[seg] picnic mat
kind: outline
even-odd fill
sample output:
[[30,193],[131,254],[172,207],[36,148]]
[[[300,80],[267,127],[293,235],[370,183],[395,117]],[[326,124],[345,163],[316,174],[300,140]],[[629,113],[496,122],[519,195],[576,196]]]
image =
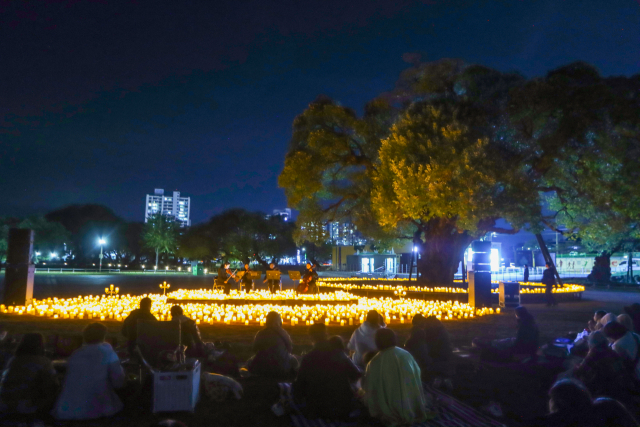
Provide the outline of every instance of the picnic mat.
[[[429,409],[436,412],[435,418],[422,423],[415,424],[411,427],[506,427],[506,425],[496,421],[488,416],[463,403],[441,391],[424,384],[425,392],[431,396],[434,405]],[[359,424],[355,422],[334,421],[318,419],[307,419],[295,404],[292,397],[290,383],[279,383],[281,401],[286,401],[291,409],[290,415],[292,422],[295,427],[354,427]]]

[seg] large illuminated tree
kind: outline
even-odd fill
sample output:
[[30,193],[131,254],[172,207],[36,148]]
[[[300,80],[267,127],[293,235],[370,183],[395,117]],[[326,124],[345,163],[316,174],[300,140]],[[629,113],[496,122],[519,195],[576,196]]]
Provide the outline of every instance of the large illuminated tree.
[[[363,117],[331,100],[319,99],[294,120],[292,141],[279,182],[285,190],[290,205],[300,210],[303,222],[323,222],[348,218],[368,237],[422,239],[418,269],[424,281],[443,284],[450,283],[465,248],[470,241],[489,232],[515,232],[523,227],[536,232],[547,226],[557,230],[562,223],[575,235],[595,242],[608,236],[638,232],[638,167],[633,165],[638,156],[638,78],[603,79],[593,68],[577,63],[553,71],[543,78],[528,81],[515,74],[506,74],[479,66],[469,66],[457,60],[444,60],[426,64],[419,64],[402,73],[396,88],[366,105]],[[503,230],[496,226],[502,217],[511,227]]]
[[[379,162],[373,177],[372,208],[382,226],[390,230],[411,228],[425,238],[420,247],[421,256],[418,262],[418,269],[424,281],[440,284],[451,283],[464,251],[471,241],[490,232],[510,233],[537,219],[542,209],[537,191],[530,191],[531,182],[527,175],[527,168],[520,165],[508,166],[513,154],[498,144],[492,144],[488,137],[471,129],[471,125],[478,117],[478,111],[449,101],[415,103],[391,129],[389,137],[383,140],[379,153]],[[500,218],[506,219],[514,228],[508,229],[496,227]]]

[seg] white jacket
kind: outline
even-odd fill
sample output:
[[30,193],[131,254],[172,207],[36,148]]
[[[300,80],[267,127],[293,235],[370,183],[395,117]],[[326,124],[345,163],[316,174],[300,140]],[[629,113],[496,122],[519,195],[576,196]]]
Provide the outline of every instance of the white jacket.
[[373,327],[367,322],[363,322],[359,328],[354,331],[348,344],[348,349],[355,352],[352,358],[353,362],[358,366],[363,368],[364,366],[363,358],[366,353],[372,351],[377,351],[377,347],[375,343],[375,337],[376,331],[381,327]]

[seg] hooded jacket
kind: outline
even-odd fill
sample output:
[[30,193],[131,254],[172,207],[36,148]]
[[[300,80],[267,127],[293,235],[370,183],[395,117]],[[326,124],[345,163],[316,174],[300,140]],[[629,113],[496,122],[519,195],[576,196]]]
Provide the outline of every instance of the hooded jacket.
[[355,364],[360,367],[364,367],[363,358],[366,353],[372,351],[377,351],[377,347],[375,343],[375,335],[380,326],[372,326],[369,322],[365,322],[360,325],[360,327],[354,331],[348,344],[348,349],[355,352],[352,359]]

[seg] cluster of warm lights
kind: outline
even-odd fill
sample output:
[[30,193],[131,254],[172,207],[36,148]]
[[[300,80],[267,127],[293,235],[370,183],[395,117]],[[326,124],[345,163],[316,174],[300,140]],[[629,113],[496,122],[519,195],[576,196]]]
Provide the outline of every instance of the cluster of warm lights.
[[336,302],[340,301],[347,302],[358,299],[358,297],[343,291],[337,291],[333,293],[311,294],[299,294],[292,290],[285,290],[272,293],[266,290],[260,290],[249,292],[232,290],[229,295],[225,295],[221,290],[207,290],[203,289],[197,290],[185,290],[181,289],[167,294],[167,298],[178,300],[214,300],[219,301],[239,299],[260,302],[268,302],[276,300],[289,300],[302,301],[312,303],[327,301]]
[[[324,278],[317,282],[319,286],[347,290],[363,290],[386,291],[394,291],[394,295],[406,295],[406,292],[456,293],[468,293],[467,288],[451,287],[431,287],[409,286],[390,284],[386,284],[396,279],[369,279],[378,283],[374,284],[366,284],[358,283],[362,279],[356,279],[354,283],[350,283],[348,279],[341,278]],[[520,282],[520,293],[544,293],[546,288],[537,282]],[[560,288],[554,288],[552,293],[567,293],[584,292],[585,286],[575,284],[565,284]],[[499,288],[493,288],[491,293],[499,293]],[[455,280],[454,283],[462,283],[462,281]],[[338,283],[338,279],[343,281]],[[495,284],[500,282],[491,282]]]
[[[532,282],[526,283],[521,283],[520,289],[520,293],[545,293],[546,288],[542,286],[538,283]],[[555,293],[570,293],[583,292],[585,291],[585,287],[581,285],[573,284],[564,284],[564,286],[560,288],[554,288],[552,292]]]
[[[312,295],[308,305],[292,306],[270,304],[268,299],[262,300],[258,297],[251,304],[237,305],[224,304],[220,305],[195,302],[186,302],[181,304],[186,315],[196,320],[197,324],[229,324],[264,325],[267,313],[275,311],[280,313],[286,325],[309,325],[319,321],[329,325],[357,325],[365,321],[368,310],[377,310],[389,324],[410,323],[412,318],[419,313],[427,316],[432,315],[442,320],[462,320],[501,312],[490,308],[475,309],[466,304],[449,301],[432,301],[405,299],[377,298],[361,298],[342,292],[333,297],[354,301],[337,304],[323,304],[322,301],[333,301],[330,296]],[[65,299],[51,298],[44,300],[35,300],[28,306],[8,306],[0,305],[0,312],[12,314],[40,316],[55,319],[85,319],[122,321],[133,310],[138,308],[140,299],[147,296],[152,299],[152,313],[160,320],[170,320],[170,309],[173,304],[167,303],[167,297],[157,294],[140,296],[114,295],[89,296]],[[174,295],[207,295],[209,291],[175,291]],[[290,295],[287,290],[281,294],[281,298]]]
[[416,286],[390,285],[383,282],[376,284],[365,284],[344,282],[336,283],[327,283],[324,278],[316,283],[320,286],[339,289],[350,290],[354,289],[361,290],[375,290],[379,291],[381,290],[399,292],[407,291],[414,292],[425,292],[448,293],[468,293],[467,289],[455,287],[434,287],[432,288]]

